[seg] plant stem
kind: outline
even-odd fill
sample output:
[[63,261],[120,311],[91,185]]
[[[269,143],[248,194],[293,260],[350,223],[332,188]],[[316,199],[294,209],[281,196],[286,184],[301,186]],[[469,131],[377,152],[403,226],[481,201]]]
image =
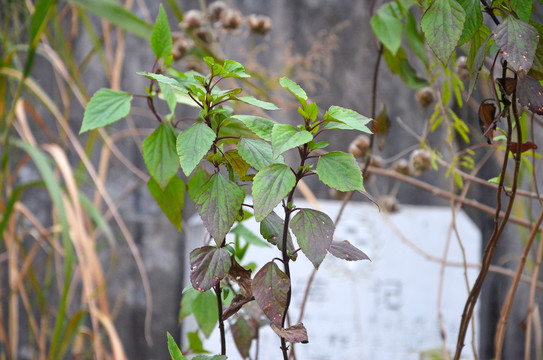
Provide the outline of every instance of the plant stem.
[[[306,143],[300,151],[300,156],[301,158],[299,170],[296,174],[296,180],[294,186],[288,195],[286,204],[283,205],[285,214],[285,216],[282,239],[282,261],[284,265],[285,273],[289,279],[289,291],[288,289],[285,308],[282,319],[281,327],[285,328],[286,319],[291,300],[292,288],[289,264],[290,258],[287,249],[287,242],[290,219],[290,216],[293,210],[291,205],[298,182],[303,178],[304,174],[303,168],[309,153],[307,144]],[[288,349],[285,338],[281,338],[281,348],[283,356],[283,360],[288,360]]]
[[214,287],[215,295],[216,293],[218,312],[218,317],[220,334],[221,342],[221,355],[226,355],[226,344],[225,331],[223,315],[222,296],[221,298],[222,291],[219,283]]

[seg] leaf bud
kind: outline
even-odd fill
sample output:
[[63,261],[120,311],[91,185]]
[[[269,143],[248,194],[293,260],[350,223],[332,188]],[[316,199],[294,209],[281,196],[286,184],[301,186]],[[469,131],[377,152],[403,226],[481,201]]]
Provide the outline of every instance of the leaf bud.
[[435,99],[434,90],[430,87],[426,87],[419,89],[415,94],[415,98],[418,103],[424,108],[428,107]]
[[413,170],[414,175],[419,175],[424,172],[431,168],[431,154],[426,150],[421,149],[417,149],[411,154],[410,159],[410,166]]

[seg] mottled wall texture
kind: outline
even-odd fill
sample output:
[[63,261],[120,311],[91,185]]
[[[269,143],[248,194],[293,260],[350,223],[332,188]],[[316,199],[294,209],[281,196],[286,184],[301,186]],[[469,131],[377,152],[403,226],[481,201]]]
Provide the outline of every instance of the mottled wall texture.
[[[220,52],[223,57],[239,61],[276,77],[287,75],[301,84],[322,110],[334,104],[353,109],[367,116],[371,113],[372,82],[377,55],[376,46],[369,23],[370,1],[348,0],[341,1],[323,0],[226,0],[228,4],[246,15],[254,13],[270,16],[274,27],[266,36],[256,36],[244,31],[220,34]],[[179,334],[178,314],[183,274],[189,267],[181,261],[186,250],[183,239],[191,234],[178,232],[161,213],[148,191],[145,183],[119,161],[112,159],[106,186],[118,203],[142,256],[150,281],[153,298],[151,333],[153,344],[149,344],[144,337],[146,299],[140,275],[130,251],[123,241],[118,240],[116,254],[103,253],[103,262],[115,264],[108,276],[108,290],[117,315],[116,323],[129,359],[168,359],[165,333]],[[398,119],[416,132],[421,132],[431,113],[414,101],[414,91],[403,84],[400,78],[390,73],[384,61],[378,73],[377,108],[385,104],[392,124],[384,148],[377,153],[386,160],[418,144],[418,140],[412,136],[399,124]],[[489,274],[480,302],[479,334],[481,359],[491,359],[493,335],[500,307],[507,293],[510,278],[501,275]],[[123,69],[122,90],[143,94],[148,83],[135,72],[150,70],[154,60],[151,50],[140,38],[126,34],[126,62]],[[505,359],[523,359],[524,338],[523,321],[527,307],[526,298],[528,287],[523,284],[519,290],[516,306],[510,318],[510,329],[506,336]],[[514,268],[523,245],[515,236],[517,229],[512,227],[499,244],[495,260],[499,265]],[[397,196],[400,204],[448,205],[450,201],[406,184],[400,184]],[[118,142],[124,156],[145,172],[140,143],[129,138]],[[108,86],[100,64],[93,60],[85,70],[89,92]],[[134,114],[128,122],[120,121],[107,130],[113,134],[129,125],[152,130],[156,123],[147,117]],[[373,177],[366,184],[366,189],[376,197],[389,193],[395,185],[393,180]],[[493,220],[491,216],[470,210],[469,214],[482,231],[484,243],[492,232]],[[482,203],[495,206],[495,193],[487,188],[473,184],[469,194]],[[429,171],[419,177],[441,188],[449,189],[449,181],[442,172]],[[349,143],[358,135],[353,133],[329,139],[332,149],[346,151]],[[285,98],[286,110],[273,114],[278,121],[288,122],[297,116],[296,108],[289,108]],[[329,197],[328,191],[313,180],[308,182],[318,197]],[[481,176],[489,178],[497,174],[498,164],[488,163]],[[157,17],[159,1],[146,1],[151,18]],[[197,1],[177,1],[184,11],[200,7]],[[78,44],[82,57],[90,45],[89,39],[83,35]],[[466,121],[476,124],[472,110],[459,110]],[[55,80],[46,70],[39,78],[43,85]],[[431,134],[430,142],[436,147],[444,133]],[[81,118],[73,118],[71,125],[75,131],[79,130]],[[190,203],[186,208],[184,216],[187,220],[193,213]],[[365,201],[362,196],[356,195],[354,201]],[[145,109],[145,101],[134,103]],[[135,13],[142,16],[134,1]],[[176,27],[171,15],[171,27]]]

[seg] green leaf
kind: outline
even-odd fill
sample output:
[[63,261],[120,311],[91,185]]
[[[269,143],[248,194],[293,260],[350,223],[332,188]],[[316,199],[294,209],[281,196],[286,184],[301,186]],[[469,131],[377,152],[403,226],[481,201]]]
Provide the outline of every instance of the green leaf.
[[[332,129],[350,129],[357,130],[371,134],[371,130],[366,126],[372,120],[353,110],[336,106],[331,106],[325,115],[324,120],[330,122],[327,124],[327,128]],[[340,124],[332,124],[332,122],[336,122]]]
[[159,11],[153,30],[150,43],[152,49],[155,54],[157,59],[165,57],[170,55],[173,47],[173,43],[168,21],[167,15],[161,3],[158,10]]
[[201,187],[207,182],[211,175],[204,170],[202,166],[198,166],[191,177],[187,183],[187,188],[190,199],[194,202],[196,201],[196,195]]
[[317,270],[319,267],[332,243],[335,227],[331,219],[325,214],[319,211],[310,209],[300,209],[296,215],[292,219],[291,224],[291,228],[296,236],[298,244],[305,255],[312,263]]
[[[178,98],[177,93],[172,87],[164,84],[159,83],[161,91],[161,92],[158,97],[166,101],[170,110],[171,114],[174,114]],[[192,99],[191,98],[192,103],[197,106]]]
[[397,14],[399,10],[397,4],[393,2],[388,2],[381,6],[377,12],[373,16],[370,21],[370,24],[375,34],[379,40],[385,47],[389,49],[391,53],[395,55],[400,47],[402,38],[403,25]]
[[363,252],[357,248],[347,241],[343,241],[341,242],[337,241],[333,241],[329,249],[330,254],[338,258],[350,261],[366,260],[370,260],[368,256]]
[[536,29],[527,23],[512,16],[508,16],[501,24],[497,26],[493,33],[496,45],[500,48],[502,57],[508,61],[508,65],[516,72],[524,71],[528,72],[532,65],[539,40],[539,37]]
[[[479,31],[479,35],[474,36],[470,49],[470,57],[469,55],[468,60],[473,56],[473,62],[470,68],[470,79],[468,87],[468,97],[470,97],[475,85],[480,70],[483,64],[486,57],[489,45],[493,40],[490,36],[490,30],[487,26],[483,24]],[[485,35],[488,37],[479,44],[479,42]],[[479,47],[476,49],[477,45]]]
[[257,175],[254,177],[252,194],[254,199],[254,212],[256,221],[260,223],[280,202],[289,192],[294,186],[296,182],[296,178],[289,166],[282,164],[274,164],[266,167],[259,171]]
[[168,331],[167,333],[168,343],[168,347],[170,355],[172,360],[187,360],[185,356],[184,357],[174,339]]
[[[299,100],[303,105],[307,99],[307,95],[306,93],[298,84],[286,77],[282,77],[279,81],[281,86],[287,90]],[[300,99],[304,100],[304,102],[303,103]]]
[[90,100],[85,110],[83,121],[79,134],[111,124],[123,118],[129,114],[130,110],[130,105],[132,98],[132,94],[125,92],[116,91],[109,89],[102,88],[95,93]]
[[421,27],[424,33],[430,47],[440,61],[446,66],[452,53],[455,49],[462,34],[464,24],[466,15],[464,10],[460,4],[455,0],[434,0],[421,19]]
[[237,100],[250,105],[256,106],[263,109],[268,110],[279,110],[279,108],[275,105],[273,103],[260,100],[257,99],[252,96],[238,97],[233,96],[231,97],[233,100]]
[[[260,233],[267,241],[276,246],[282,251],[282,247],[283,241],[282,242],[284,227],[284,221],[272,210],[262,221],[260,224]],[[289,254],[293,254],[295,250],[290,232],[288,229],[287,234],[287,250]],[[294,254],[291,258],[296,259],[297,255],[298,254]]]
[[273,261],[266,264],[256,273],[252,282],[252,288],[255,299],[260,308],[272,323],[280,327],[287,302],[287,294],[290,288],[290,280],[285,273],[281,271]]
[[272,164],[279,163],[284,163],[283,157],[281,156],[274,160],[272,147],[269,143],[259,140],[250,139],[242,138],[238,144],[238,152],[241,157],[256,170],[260,170],[265,167]]
[[70,0],[68,1],[80,7],[93,13],[99,17],[108,21],[112,24],[117,26],[147,40],[150,40],[152,35],[153,29],[152,25],[139,18],[132,12],[115,2],[110,0]]
[[184,198],[185,186],[183,182],[179,177],[175,176],[169,182],[167,186],[163,190],[153,177],[150,179],[147,185],[150,192],[153,197],[163,212],[174,226],[180,231],[182,231],[182,212],[184,205]]
[[415,54],[419,57],[426,67],[428,67],[428,60],[425,45],[424,38],[417,28],[417,22],[414,16],[409,12],[407,12],[406,17],[406,22],[405,27],[406,33],[406,37],[411,48]]
[[233,77],[242,78],[246,78],[251,76],[247,74],[246,75],[245,69],[241,64],[235,61],[229,60],[225,60],[223,66],[223,68],[226,73],[220,75],[224,78]]
[[511,4],[515,12],[520,20],[527,22],[529,21],[531,16],[533,4],[533,0],[511,0]]
[[211,291],[204,292],[198,292],[194,299],[192,303],[192,310],[195,318],[200,328],[203,332],[207,339],[211,334],[215,328],[216,324],[218,320],[218,315],[217,302],[215,294]]
[[232,265],[231,255],[226,248],[219,248],[212,246],[205,246],[193,250],[190,254],[190,280],[194,289],[201,292],[207,291],[215,286],[226,276]]
[[176,152],[176,138],[172,128],[168,123],[163,123],[158,126],[156,130],[143,141],[142,147],[144,160],[151,176],[155,179],[162,189],[165,189],[169,182],[176,174],[179,167],[179,161]]
[[458,42],[458,46],[459,46],[470,40],[473,37],[480,27],[483,21],[483,17],[480,2],[479,0],[458,0],[458,3],[461,5],[465,12],[465,20],[463,29],[462,34]]
[[[429,82],[419,76],[414,68],[412,67],[407,58],[407,54],[403,48],[400,48],[395,56],[387,49],[385,47],[383,54],[389,68],[392,72],[400,76],[406,85],[413,89],[417,90],[423,87],[428,86]],[[332,124],[327,124],[327,129],[330,125]]]
[[272,143],[274,159],[276,158],[284,152],[295,147],[302,145],[309,142],[313,140],[313,135],[305,130],[300,131],[291,125],[285,124],[275,124],[272,130]]
[[245,194],[237,184],[228,180],[220,174],[217,173],[212,175],[210,179],[202,185],[195,196],[195,200],[194,204],[198,211],[207,230],[219,246],[234,223],[245,196]]
[[181,167],[186,176],[189,176],[202,159],[207,153],[211,147],[216,137],[214,131],[205,124],[200,122],[198,122],[179,134],[177,138],[177,154],[178,154]]
[[56,6],[57,0],[39,0],[35,5],[30,25],[30,41],[24,68],[23,75],[25,78],[29,76],[34,62],[36,51],[42,33],[45,31],[50,15],[56,11]]
[[258,136],[263,139],[267,141],[271,141],[272,128],[276,123],[275,121],[257,116],[247,115],[235,115],[231,118],[237,119],[241,121],[253,132]]
[[227,356],[225,355],[215,355],[211,356],[205,355],[198,355],[194,357],[193,356],[192,360],[227,360]]
[[341,152],[331,152],[320,156],[317,166],[316,172],[322,182],[327,185],[340,191],[351,191],[355,190],[364,191],[362,175],[361,169],[356,162],[353,155]]

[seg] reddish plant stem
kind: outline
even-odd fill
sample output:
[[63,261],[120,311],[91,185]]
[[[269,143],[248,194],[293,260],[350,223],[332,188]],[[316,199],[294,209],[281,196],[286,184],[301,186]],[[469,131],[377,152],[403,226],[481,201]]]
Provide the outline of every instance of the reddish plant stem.
[[218,316],[220,334],[221,344],[221,355],[226,355],[226,344],[225,331],[223,315],[222,296],[221,297],[222,291],[220,284],[217,284],[214,288],[217,300]]

